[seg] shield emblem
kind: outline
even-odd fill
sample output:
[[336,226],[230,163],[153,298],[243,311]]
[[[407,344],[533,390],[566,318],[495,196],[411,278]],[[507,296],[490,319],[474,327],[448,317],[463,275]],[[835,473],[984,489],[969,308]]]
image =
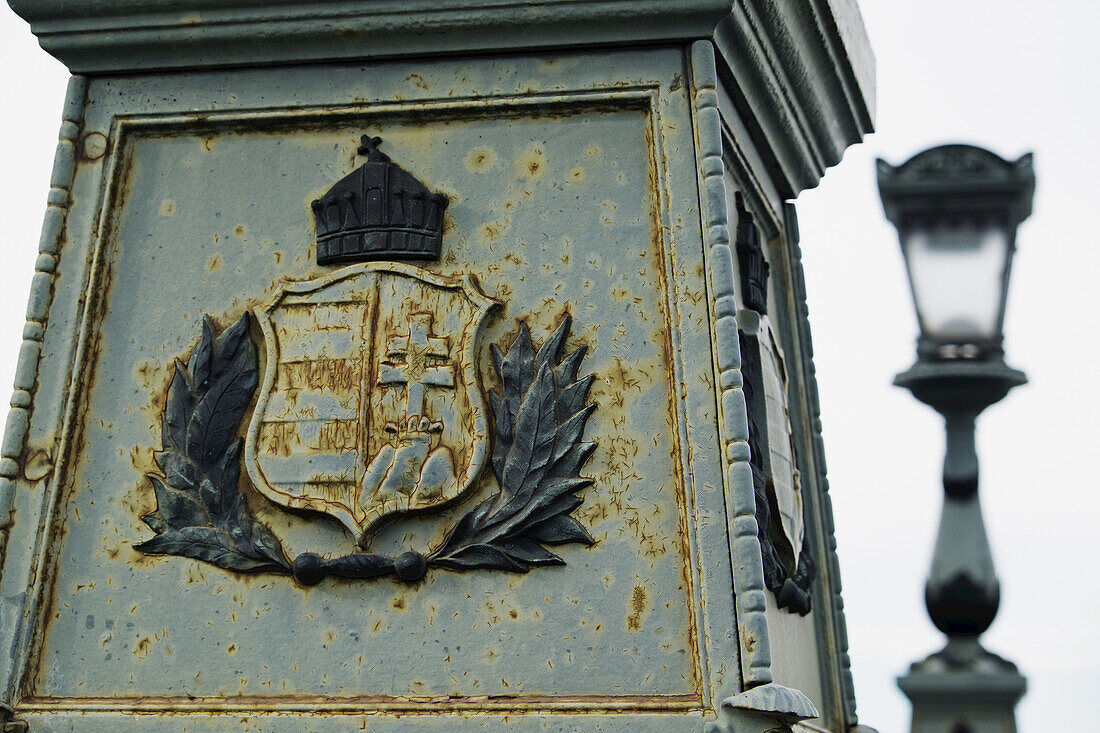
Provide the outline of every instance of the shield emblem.
[[246,467],[255,487],[268,499],[287,508],[317,511],[337,518],[365,545],[379,522],[393,515],[435,509],[464,495],[472,486],[487,462],[489,439],[486,407],[477,377],[476,349],[483,323],[498,303],[481,293],[473,276],[446,277],[395,262],[354,265],[318,279],[284,285],[269,306],[255,311],[266,342],[267,364],[245,446]]
[[758,334],[761,356],[761,370],[767,417],[768,448],[771,480],[774,499],[787,547],[780,545],[776,548],[787,562],[792,571],[797,568],[805,535],[803,505],[799,472],[794,463],[790,421],[787,398],[787,376],[782,353],[767,318],[762,316]]

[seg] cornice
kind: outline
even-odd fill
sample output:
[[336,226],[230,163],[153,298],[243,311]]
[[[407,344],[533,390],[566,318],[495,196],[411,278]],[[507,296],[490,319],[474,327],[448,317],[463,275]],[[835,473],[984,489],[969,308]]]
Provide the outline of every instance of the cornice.
[[714,40],[722,62],[718,71],[758,147],[764,153],[782,198],[794,198],[803,190],[816,186],[827,168],[839,163],[845,149],[873,131],[875,98],[875,62],[855,0],[736,0],[731,13],[716,28]]
[[67,0],[8,0],[13,9],[28,22],[43,48],[77,73],[89,75],[330,61],[354,61],[442,55],[558,50],[625,45],[657,45],[710,39],[718,50],[720,79],[732,98],[784,199],[816,185],[826,169],[840,161],[843,151],[873,129],[874,93],[874,59],[855,0],[487,0]]
[[13,9],[28,22],[43,48],[66,64],[75,73],[109,73],[220,66],[254,65],[468,53],[492,53],[522,50],[668,41],[676,39],[706,37],[729,11],[730,0],[403,0],[41,0],[8,0]]

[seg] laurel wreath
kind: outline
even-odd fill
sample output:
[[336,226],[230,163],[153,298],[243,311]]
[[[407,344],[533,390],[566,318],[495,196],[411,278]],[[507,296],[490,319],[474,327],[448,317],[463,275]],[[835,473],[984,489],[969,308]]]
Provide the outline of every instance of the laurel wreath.
[[225,569],[246,572],[270,571],[288,572],[291,567],[280,544],[269,528],[252,517],[239,486],[242,439],[236,436],[257,384],[257,353],[248,332],[247,313],[215,339],[210,318],[204,318],[202,337],[190,354],[186,364],[177,359],[162,418],[162,450],[154,456],[164,475],[147,474],[156,495],[157,509],[141,518],[157,535],[134,548],[149,554],[175,554],[208,562]]
[[394,574],[407,581],[420,580],[431,566],[459,571],[481,568],[525,573],[531,567],[566,564],[545,546],[572,543],[591,545],[595,541],[571,513],[584,502],[578,493],[593,483],[579,472],[597,445],[580,439],[596,405],[586,401],[594,376],[577,377],[586,346],[561,356],[572,321],[567,314],[552,335],[537,349],[525,324],[507,351],[490,346],[499,387],[489,392],[495,435],[491,464],[501,490],[466,513],[450,531],[441,545],[426,555],[411,550],[396,557],[362,553],[327,559],[308,551],[289,562],[278,539],[252,516],[239,486],[242,440],[236,436],[257,384],[257,358],[245,315],[215,339],[209,318],[204,319],[202,336],[185,364],[178,359],[163,413],[162,449],[155,458],[164,475],[148,473],[157,501],[157,510],[141,517],[157,536],[134,546],[144,553],[181,555],[240,572],[290,572],[301,584],[312,585],[330,575],[360,579]]

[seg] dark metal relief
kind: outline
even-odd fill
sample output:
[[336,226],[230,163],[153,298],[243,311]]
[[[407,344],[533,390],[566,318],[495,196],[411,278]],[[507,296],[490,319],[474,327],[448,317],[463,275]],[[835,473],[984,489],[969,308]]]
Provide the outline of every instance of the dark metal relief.
[[735,202],[737,217],[737,225],[735,237],[735,250],[737,255],[741,286],[742,298],[744,305],[760,314],[767,313],[767,284],[770,267],[764,256],[760,242],[759,232],[753,220],[753,216],[745,206],[742,194],[738,191],[735,195]]
[[367,158],[367,162],[338,182],[322,197],[311,202],[316,224],[318,265],[378,259],[438,259],[441,251],[443,214],[448,204],[447,195],[430,192],[422,183],[379,150],[381,138],[363,135],[358,152]]
[[[750,460],[755,498],[756,517],[765,584],[774,595],[779,608],[803,615],[811,610],[811,586],[816,574],[816,566],[807,542],[803,541],[803,522],[797,452],[791,436],[786,406],[784,366],[766,315],[767,281],[769,270],[752,217],[737,194],[738,220],[736,244],[744,305],[758,314],[754,334],[739,328],[738,334],[741,357],[741,369],[748,416]],[[781,427],[773,434],[775,424]]]
[[[283,284],[270,306],[254,309],[267,353],[262,383],[247,313],[216,337],[210,318],[204,319],[202,335],[185,362],[177,360],[163,411],[162,449],[155,457],[163,474],[149,474],[158,508],[142,518],[157,535],[135,547],[144,553],[186,556],[233,571],[289,573],[306,586],[330,576],[359,579],[393,575],[410,582],[422,579],[430,568],[526,571],[533,567],[565,564],[548,546],[594,541],[572,514],[584,501],[578,494],[593,482],[579,473],[597,444],[581,439],[595,405],[586,400],[595,375],[578,376],[586,347],[564,352],[572,321],[568,313],[539,347],[524,323],[509,347],[490,345],[497,384],[486,407],[477,368],[480,328],[499,303],[483,294],[472,275],[444,276],[398,263],[362,263],[313,280]],[[315,202],[320,263],[437,254],[444,198],[431,193],[377,150],[380,139],[363,136],[368,162]],[[307,551],[290,560],[278,538],[250,512],[246,495],[255,493],[282,508],[326,514],[340,521],[364,551],[333,558]],[[376,528],[394,516],[428,512],[466,499],[480,487],[488,463],[500,489],[464,514],[437,547],[408,551],[394,557],[367,552]],[[239,437],[252,398],[257,397],[245,439]],[[373,207],[381,201],[386,212],[380,219]],[[242,461],[251,481],[241,479]]]
[[247,314],[214,339],[210,319],[204,319],[202,336],[185,363],[177,359],[162,418],[162,450],[155,457],[164,475],[148,474],[157,500],[157,510],[141,518],[157,535],[135,547],[149,554],[175,554],[209,562],[225,569],[246,572],[289,571],[290,567],[280,543],[266,526],[253,520],[243,493],[239,491],[240,461],[244,440],[236,436],[257,384],[257,354],[249,334]]

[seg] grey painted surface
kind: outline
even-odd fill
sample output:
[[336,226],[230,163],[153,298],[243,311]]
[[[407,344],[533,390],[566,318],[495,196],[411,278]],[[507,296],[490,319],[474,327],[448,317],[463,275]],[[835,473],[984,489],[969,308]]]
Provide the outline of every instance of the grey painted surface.
[[[30,372],[4,445],[4,495],[15,511],[0,584],[0,622],[13,654],[0,668],[8,698],[36,730],[163,729],[168,720],[133,712],[162,712],[180,729],[214,729],[248,718],[256,730],[297,730],[303,711],[316,712],[314,730],[368,721],[372,730],[434,725],[458,730],[509,725],[523,730],[699,730],[723,700],[772,681],[804,688],[830,730],[855,722],[842,676],[847,669],[834,572],[815,585],[815,614],[799,623],[768,607],[756,542],[737,345],[726,186],[743,186],[766,232],[780,235],[784,179],[771,137],[759,137],[761,118],[730,115],[711,44],[699,42],[688,57],[682,48],[580,55],[416,61],[101,77],[75,85],[59,157],[56,206],[46,220],[42,286],[32,296]],[[355,165],[354,145],[363,130],[382,135],[392,158],[451,199],[442,261],[426,268],[440,274],[472,273],[506,308],[487,328],[485,344],[505,342],[523,317],[540,341],[565,307],[574,315],[575,345],[587,344],[598,409],[585,437],[601,445],[584,472],[597,480],[578,513],[598,544],[564,550],[567,565],[516,576],[496,573],[432,574],[421,586],[330,581],[306,592],[282,577],[243,578],[181,557],[143,557],[131,548],[150,534],[137,518],[154,506],[148,481],[171,360],[192,348],[205,312],[222,325],[270,299],[283,279],[301,280],[333,271],[314,264],[309,202]],[[252,507],[297,551],[349,552],[355,546],[339,524],[285,514],[256,499]],[[432,521],[408,520],[391,527],[376,541],[381,552],[437,544],[454,510]],[[812,503],[809,536],[832,553],[827,504]],[[803,315],[784,323],[791,351],[809,348],[794,334]],[[722,182],[731,153],[739,160],[736,179]],[[816,452],[805,468],[825,483]],[[813,417],[801,407],[797,432]],[[789,274],[775,287],[794,293]]]
[[[681,55],[672,51],[597,59],[519,59],[515,61],[327,69],[324,89],[308,83],[314,69],[247,72],[92,81],[83,128],[109,135],[111,154],[79,165],[74,190],[103,191],[75,199],[68,234],[95,242],[93,262],[76,256],[77,277],[56,281],[56,309],[90,276],[84,316],[87,372],[75,378],[68,444],[58,450],[72,459],[44,496],[59,523],[39,557],[37,599],[25,670],[7,670],[24,697],[19,709],[96,707],[141,709],[145,696],[175,696],[157,707],[219,707],[222,697],[292,695],[325,706],[406,710],[443,707],[521,710],[653,708],[696,719],[716,693],[739,686],[732,613],[724,535],[724,501],[715,442],[708,337],[690,124]],[[203,312],[225,325],[247,307],[268,301],[281,277],[308,278],[331,270],[313,265],[308,202],[350,168],[359,129],[383,134],[392,157],[453,198],[443,260],[428,270],[476,273],[485,291],[507,304],[485,336],[498,343],[522,316],[542,337],[565,306],[573,312],[578,340],[591,349],[586,366],[599,375],[592,437],[604,447],[587,468],[599,481],[580,513],[602,549],[567,553],[568,566],[520,576],[485,573],[433,575],[417,590],[390,583],[328,583],[305,593],[285,578],[244,579],[182,558],[144,558],[130,547],[149,533],[137,519],[153,502],[147,481],[171,359],[191,348]],[[343,530],[331,523],[310,522],[260,506],[262,516],[297,549],[352,550]],[[438,542],[441,523],[411,521],[378,538],[379,550]],[[58,316],[45,344],[71,343],[80,331],[74,316]],[[470,89],[495,87],[500,91],[475,105],[446,101]],[[33,509],[18,508],[15,545],[33,533]],[[22,585],[24,576],[8,565],[3,582]],[[683,401],[671,399],[676,385],[690,385]],[[684,576],[690,567],[716,568],[712,573]],[[428,104],[430,117],[408,121]],[[601,79],[620,81],[606,92]]]

